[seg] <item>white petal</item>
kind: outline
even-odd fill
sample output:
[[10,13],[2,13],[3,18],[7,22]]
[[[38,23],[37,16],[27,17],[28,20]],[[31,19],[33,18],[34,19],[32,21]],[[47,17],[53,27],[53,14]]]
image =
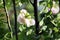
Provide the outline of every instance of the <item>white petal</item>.
[[30,27],[30,20],[29,19],[25,19],[25,24],[26,22],[27,27]]
[[24,24],[25,22],[25,18],[23,16],[19,15],[18,14],[17,21],[18,22],[21,24]]
[[35,25],[35,20],[33,19],[30,20],[30,25],[33,26],[31,25]]
[[23,8],[20,12],[24,14],[26,14],[28,12],[24,9]]
[[26,16],[23,14],[18,15],[22,18],[24,18]]
[[55,3],[57,2],[53,1],[53,5],[55,5]]

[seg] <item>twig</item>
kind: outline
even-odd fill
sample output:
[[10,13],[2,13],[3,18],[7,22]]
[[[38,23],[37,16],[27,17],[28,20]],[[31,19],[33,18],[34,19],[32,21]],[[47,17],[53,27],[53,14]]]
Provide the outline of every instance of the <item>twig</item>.
[[11,28],[9,16],[5,5],[5,0],[3,0],[4,9],[6,14],[7,22],[9,30],[11,33],[11,39],[13,37],[12,34],[12,28]]
[[16,40],[18,40],[17,29],[17,18],[16,9],[15,0],[12,0],[13,2],[14,13],[15,19],[15,24],[14,28],[15,30]]
[[34,6],[34,3],[31,2],[31,0],[30,1],[30,3]]

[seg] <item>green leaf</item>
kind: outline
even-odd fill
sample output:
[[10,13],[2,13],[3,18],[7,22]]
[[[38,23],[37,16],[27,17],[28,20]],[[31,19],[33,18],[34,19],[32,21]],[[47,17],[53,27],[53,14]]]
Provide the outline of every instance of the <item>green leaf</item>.
[[53,30],[56,32],[60,31],[57,29],[59,28],[54,27]]

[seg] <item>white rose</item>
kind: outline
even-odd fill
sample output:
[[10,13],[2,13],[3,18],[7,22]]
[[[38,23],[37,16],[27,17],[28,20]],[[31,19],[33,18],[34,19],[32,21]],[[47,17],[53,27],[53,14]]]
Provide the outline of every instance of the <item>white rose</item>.
[[58,6],[56,7],[52,7],[51,11],[52,11],[53,14],[57,14],[59,11],[59,7]]
[[26,24],[28,28],[29,27],[33,25],[35,25],[35,20],[33,19],[24,18],[22,15],[19,15],[17,18],[17,22],[19,22],[21,24]]
[[[26,27],[29,27],[33,25],[35,25],[35,20],[30,18],[32,17],[28,14],[30,13],[27,13],[27,11],[23,9],[20,11],[20,13],[17,18],[17,22],[21,23],[19,24],[24,24],[28,26]],[[26,18],[26,16],[27,16],[27,17]],[[28,17],[29,17],[29,18],[28,19]]]
[[59,6],[55,3],[57,2],[53,1],[53,8],[52,6],[51,10],[53,14],[57,14],[59,11]]

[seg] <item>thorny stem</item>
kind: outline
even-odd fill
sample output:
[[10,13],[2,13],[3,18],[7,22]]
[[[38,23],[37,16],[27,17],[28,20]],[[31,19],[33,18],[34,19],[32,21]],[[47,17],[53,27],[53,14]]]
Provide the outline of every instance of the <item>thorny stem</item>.
[[7,22],[9,30],[11,33],[11,39],[13,36],[12,37],[13,34],[12,29],[10,23],[10,21],[7,9],[5,5],[5,0],[3,0],[4,9],[6,14]]

